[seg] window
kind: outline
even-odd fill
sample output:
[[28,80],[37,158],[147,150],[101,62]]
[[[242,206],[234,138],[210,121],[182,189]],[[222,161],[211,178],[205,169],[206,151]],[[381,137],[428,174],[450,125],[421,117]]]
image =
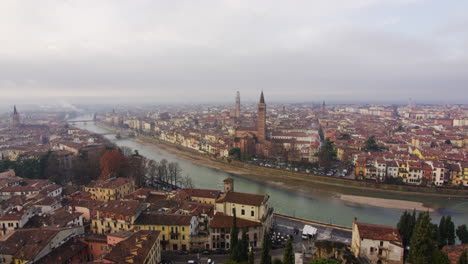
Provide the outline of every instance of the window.
[[241,211],[242,216],[243,215],[245,215],[245,210],[243,208]]
[[382,247],[384,243],[383,241],[380,241],[380,246]]
[[232,214],[235,214],[235,208],[232,208]]
[[185,231],[185,227],[182,227],[182,231]]
[[252,209],[251,214],[251,216],[254,217],[254,211]]

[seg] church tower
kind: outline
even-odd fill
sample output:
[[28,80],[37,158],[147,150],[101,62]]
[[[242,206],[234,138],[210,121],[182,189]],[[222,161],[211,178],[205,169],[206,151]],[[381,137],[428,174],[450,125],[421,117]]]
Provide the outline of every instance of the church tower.
[[235,118],[239,119],[240,117],[240,93],[241,92],[237,91],[236,100],[235,116]]
[[257,136],[260,142],[264,142],[266,138],[266,106],[264,98],[263,91],[261,93],[260,100],[258,106],[257,126]]
[[16,106],[14,106],[13,114],[12,115],[11,124],[12,128],[19,128],[20,126],[20,117],[18,112],[16,108]]

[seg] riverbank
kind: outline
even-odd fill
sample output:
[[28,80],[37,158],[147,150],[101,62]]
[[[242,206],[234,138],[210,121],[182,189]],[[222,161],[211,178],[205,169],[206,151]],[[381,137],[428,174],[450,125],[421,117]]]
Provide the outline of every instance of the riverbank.
[[[151,137],[141,135],[134,139],[148,146],[153,145],[183,159],[188,160],[196,164],[214,169],[241,176],[247,176],[251,179],[295,192],[299,192],[307,196],[312,188],[316,189],[318,185],[331,189],[338,187],[343,189],[358,190],[366,190],[367,195],[372,196],[372,192],[383,193],[401,195],[400,199],[406,196],[436,197],[459,198],[468,198],[468,192],[462,190],[450,189],[421,188],[421,187],[402,185],[393,185],[374,183],[315,175],[304,174],[263,167],[243,162],[233,161],[229,162],[225,160],[215,159],[203,153],[177,145],[161,141]],[[97,125],[110,130],[114,130],[114,128],[97,122]]]
[[[191,161],[197,164],[215,169],[242,176],[248,175],[251,178],[287,189],[301,192],[307,195],[307,185],[311,184],[318,185],[316,184],[361,190],[377,191],[395,194],[434,197],[461,198],[468,198],[468,192],[454,189],[443,189],[425,188],[424,192],[418,192],[418,187],[409,186],[380,184],[322,176],[305,174],[273,169],[236,161],[229,162],[212,158],[203,153],[165,142],[152,138],[144,136],[139,136],[137,140],[145,144],[155,144],[157,147],[177,156]],[[426,192],[432,189],[437,192]],[[404,191],[409,188],[412,191]],[[372,187],[377,185],[378,188]]]
[[433,212],[436,211],[432,208],[424,206],[424,204],[420,202],[408,201],[402,200],[388,199],[369,197],[349,195],[340,195],[340,199],[345,202],[354,204],[384,208],[406,210],[412,211],[412,210]]

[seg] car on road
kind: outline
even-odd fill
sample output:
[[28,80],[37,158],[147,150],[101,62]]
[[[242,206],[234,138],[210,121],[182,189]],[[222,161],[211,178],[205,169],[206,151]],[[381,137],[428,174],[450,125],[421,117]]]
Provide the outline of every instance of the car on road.
[[222,254],[223,255],[229,253],[225,250],[223,249],[216,249],[214,252],[214,254]]

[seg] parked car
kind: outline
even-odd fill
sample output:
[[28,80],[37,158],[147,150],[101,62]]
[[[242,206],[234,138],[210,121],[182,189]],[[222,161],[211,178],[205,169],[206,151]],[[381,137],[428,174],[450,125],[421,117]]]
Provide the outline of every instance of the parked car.
[[227,254],[227,251],[224,249],[217,249],[213,252],[216,254]]

